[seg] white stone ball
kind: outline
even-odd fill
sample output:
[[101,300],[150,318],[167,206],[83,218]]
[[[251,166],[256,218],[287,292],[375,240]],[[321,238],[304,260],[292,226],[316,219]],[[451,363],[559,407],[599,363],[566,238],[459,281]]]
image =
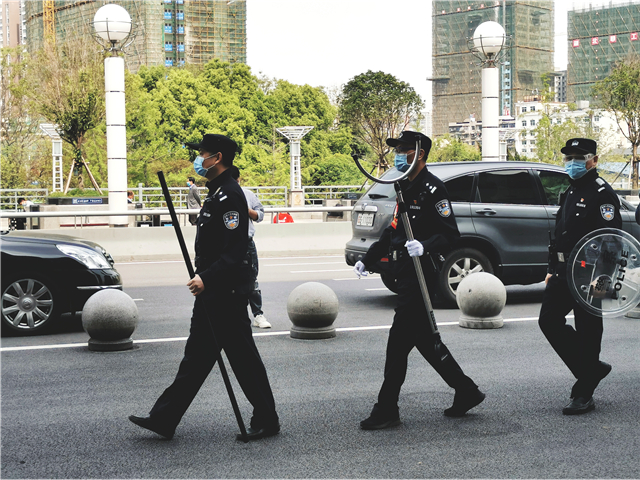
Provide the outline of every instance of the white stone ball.
[[82,313],[82,324],[85,331],[95,340],[111,341],[129,338],[136,328],[138,321],[138,311],[137,306],[131,297],[122,291],[114,289],[105,289],[99,291],[90,297],[85,304]]
[[339,302],[335,293],[330,287],[318,282],[307,282],[297,287],[290,293],[287,303],[287,309],[288,315],[292,323],[297,326],[313,328],[330,326],[337,317],[339,308]]
[[460,283],[456,291],[456,298],[458,306],[463,314],[469,317],[484,318],[496,317],[500,315],[506,303],[506,289],[502,281],[492,274],[485,272],[476,272],[464,278]]

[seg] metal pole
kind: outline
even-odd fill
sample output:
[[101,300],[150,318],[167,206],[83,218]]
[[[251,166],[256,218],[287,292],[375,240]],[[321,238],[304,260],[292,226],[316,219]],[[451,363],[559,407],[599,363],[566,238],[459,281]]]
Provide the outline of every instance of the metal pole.
[[[197,295],[196,301],[200,300],[206,315],[208,323],[210,327],[217,359],[224,382],[238,423],[244,444],[249,442],[246,431],[229,378],[222,356],[221,349],[218,344],[216,339],[214,330],[204,301],[204,297]],[[160,181],[164,197],[171,216],[172,221],[190,278],[194,278],[195,274],[187,249],[167,185],[162,170],[156,173]]]

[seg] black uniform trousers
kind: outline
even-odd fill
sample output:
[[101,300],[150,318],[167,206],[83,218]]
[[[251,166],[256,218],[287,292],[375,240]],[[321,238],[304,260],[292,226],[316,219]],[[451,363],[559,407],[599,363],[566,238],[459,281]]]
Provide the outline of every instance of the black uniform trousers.
[[[595,388],[593,377],[598,370],[603,330],[603,319],[584,310],[574,299],[569,289],[566,276],[553,275],[549,280],[545,289],[539,319],[539,326],[551,345],[578,381],[574,386],[571,396],[575,397],[580,396],[591,397]],[[566,316],[572,309],[574,313],[575,328],[567,323]]]
[[246,397],[254,408],[251,427],[256,429],[273,426],[278,423],[274,399],[265,368],[254,341],[247,312],[247,295],[229,292],[209,294],[205,291],[196,298],[192,316],[190,332],[186,345],[184,355],[174,382],[161,395],[150,412],[150,416],[156,421],[174,429],[178,424],[215,364],[217,358],[211,331],[204,308],[208,308],[209,316],[213,325],[218,347],[224,349],[232,369]]
[[[442,342],[439,334],[432,334],[429,324],[429,318],[415,272],[397,279],[398,290],[397,305],[392,326],[389,333],[383,382],[374,411],[380,410],[392,416],[398,413],[398,406],[399,394],[406,377],[408,362],[408,355],[415,347],[450,387],[458,391],[477,387],[473,380],[464,374],[461,368],[454,359],[446,346]],[[435,275],[426,275],[429,292],[435,292]]]

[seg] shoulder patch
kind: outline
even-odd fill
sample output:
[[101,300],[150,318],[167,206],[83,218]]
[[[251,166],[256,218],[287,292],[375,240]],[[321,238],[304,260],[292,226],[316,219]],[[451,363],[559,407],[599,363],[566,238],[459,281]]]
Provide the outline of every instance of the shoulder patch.
[[613,205],[609,204],[605,204],[600,206],[601,216],[607,221],[612,221],[615,215],[615,209]]
[[445,218],[450,216],[452,211],[451,208],[449,201],[447,199],[443,199],[445,200],[442,200],[436,204],[436,209],[439,214],[443,217],[445,217]]
[[228,229],[232,230],[238,227],[239,223],[239,213],[236,211],[230,211],[226,213],[225,213],[223,217],[223,220],[225,225]]

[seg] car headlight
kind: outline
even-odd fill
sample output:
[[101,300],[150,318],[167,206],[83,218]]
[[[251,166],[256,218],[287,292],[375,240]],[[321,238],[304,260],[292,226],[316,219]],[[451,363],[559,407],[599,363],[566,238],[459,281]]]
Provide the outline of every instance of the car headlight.
[[104,256],[89,248],[70,245],[55,245],[62,253],[75,259],[86,266],[91,269],[110,269],[112,267]]

